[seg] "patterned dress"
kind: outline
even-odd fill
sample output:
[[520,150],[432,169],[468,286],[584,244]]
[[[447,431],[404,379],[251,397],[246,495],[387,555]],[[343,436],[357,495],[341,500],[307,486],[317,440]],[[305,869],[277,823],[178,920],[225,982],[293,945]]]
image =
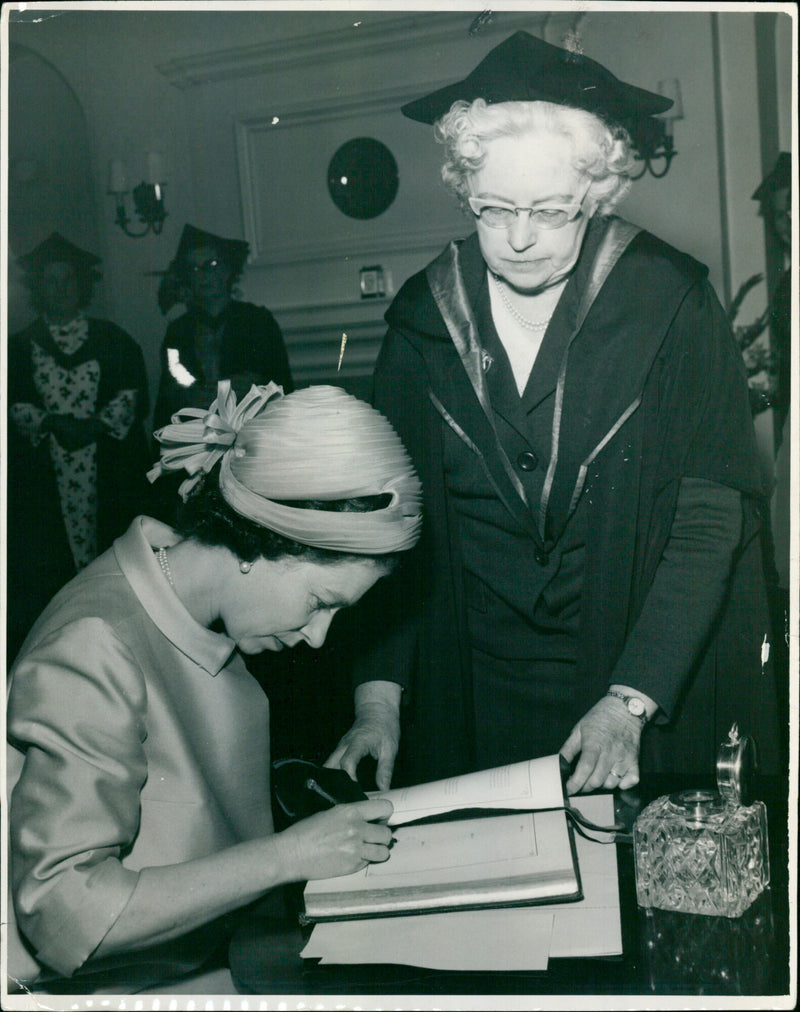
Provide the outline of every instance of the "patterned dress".
[[[148,409],[147,381],[141,348],[126,334],[108,321],[89,319],[82,314],[65,326],[50,325],[42,318],[9,341],[9,460],[8,507],[9,653],[11,657],[22,635],[56,590],[106,548],[136,514],[147,510],[145,473],[150,460],[141,420]],[[53,433],[42,431],[42,423],[48,414],[66,414],[78,419],[94,419],[102,427],[96,439],[77,449],[64,448]]]
[[[44,410],[29,403],[18,403],[11,406],[11,420],[35,445],[43,439],[47,440],[55,474],[62,514],[76,568],[80,570],[97,555],[97,443],[93,441],[74,451],[65,450],[52,433],[41,433],[41,424],[48,413],[70,414],[83,420],[97,415],[111,438],[121,441],[127,436],[135,420],[137,390],[132,388],[119,391],[101,411],[97,412],[100,366],[97,360],[82,362],[73,369],[60,365],[40,346],[32,344],[33,381],[44,405]],[[88,339],[88,319],[80,315],[65,326],[49,325],[49,331],[59,349],[67,356],[74,356]]]

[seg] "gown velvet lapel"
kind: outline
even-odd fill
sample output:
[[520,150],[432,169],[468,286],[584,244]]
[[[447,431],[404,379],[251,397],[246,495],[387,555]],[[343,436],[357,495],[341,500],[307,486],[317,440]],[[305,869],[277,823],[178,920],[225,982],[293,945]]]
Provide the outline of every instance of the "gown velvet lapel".
[[[463,368],[458,369],[443,359],[437,369],[436,391],[430,390],[429,395],[435,407],[450,426],[479,457],[492,485],[501,500],[523,528],[538,540],[538,534],[526,498],[525,491],[497,436],[493,409],[484,370],[488,364],[468,293],[480,288],[486,265],[480,256],[462,258],[462,245],[452,241],[441,255],[429,265],[426,271],[429,286]],[[445,354],[448,346],[439,344],[440,351]],[[464,390],[465,378],[472,390]]]

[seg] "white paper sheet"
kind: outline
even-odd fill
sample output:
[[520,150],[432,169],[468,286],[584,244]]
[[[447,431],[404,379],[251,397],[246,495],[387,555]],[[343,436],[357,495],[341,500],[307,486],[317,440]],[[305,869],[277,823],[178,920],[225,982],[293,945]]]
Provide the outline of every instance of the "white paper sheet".
[[440,914],[416,915],[365,920],[323,923],[316,926],[308,943],[301,953],[305,957],[320,956],[323,963],[391,963],[446,970],[546,970],[554,916],[526,906]]
[[[324,963],[392,963],[447,970],[521,971],[546,969],[549,957],[614,955],[622,952],[616,849],[613,844],[592,843],[577,835],[576,844],[584,894],[583,901],[539,907],[517,907],[331,922],[316,925],[302,956],[321,958]],[[613,796],[603,795],[586,798],[571,798],[571,803],[593,822],[606,826],[614,821]]]
[[[622,943],[616,846],[612,843],[591,843],[576,834],[576,842],[584,899],[577,903],[551,905],[555,918],[550,951],[550,957],[618,955],[622,953]],[[609,794],[582,798],[574,797],[570,799],[572,805],[588,819],[598,825],[611,825],[614,821],[613,796]],[[592,834],[599,838],[603,834]]]

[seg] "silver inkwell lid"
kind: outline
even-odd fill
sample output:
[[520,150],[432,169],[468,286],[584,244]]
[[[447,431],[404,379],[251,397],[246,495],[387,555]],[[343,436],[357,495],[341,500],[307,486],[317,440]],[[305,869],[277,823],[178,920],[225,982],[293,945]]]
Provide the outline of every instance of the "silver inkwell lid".
[[690,825],[700,825],[716,819],[732,808],[751,805],[753,801],[753,777],[756,766],[755,744],[751,736],[739,736],[738,724],[734,723],[729,731],[728,740],[722,743],[718,752],[716,768],[717,791],[709,789],[693,789],[677,792],[669,796],[670,803],[677,809]]

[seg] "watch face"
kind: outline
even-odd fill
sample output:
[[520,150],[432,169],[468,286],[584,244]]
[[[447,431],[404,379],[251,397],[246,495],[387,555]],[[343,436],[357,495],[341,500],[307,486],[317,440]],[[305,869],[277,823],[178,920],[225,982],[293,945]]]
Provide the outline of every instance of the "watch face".
[[631,714],[637,717],[641,717],[645,712],[645,705],[643,701],[636,697],[630,697],[627,703],[627,708]]

